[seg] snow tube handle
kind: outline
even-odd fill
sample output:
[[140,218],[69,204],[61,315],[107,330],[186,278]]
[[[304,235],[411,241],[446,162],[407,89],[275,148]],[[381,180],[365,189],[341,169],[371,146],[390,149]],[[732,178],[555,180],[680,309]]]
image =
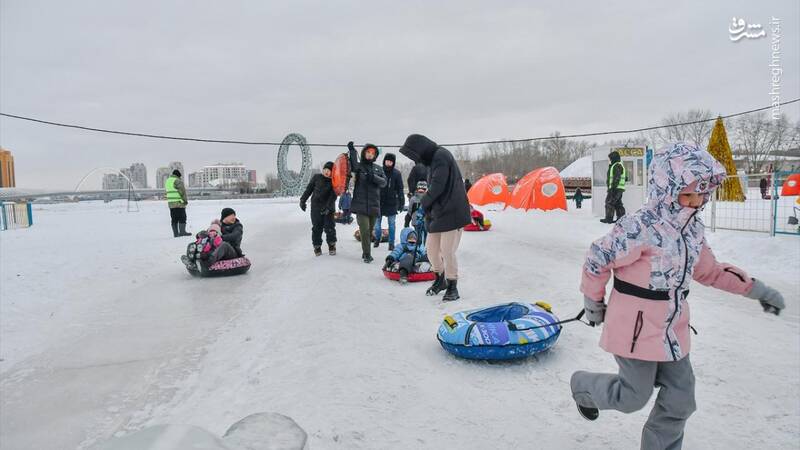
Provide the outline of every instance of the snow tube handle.
[[584,316],[585,310],[581,308],[581,311],[573,318],[538,326],[525,328],[518,328],[514,322],[510,321],[506,321],[508,326],[509,330],[514,331],[524,331],[560,325],[575,321],[580,321],[583,323],[580,319]]

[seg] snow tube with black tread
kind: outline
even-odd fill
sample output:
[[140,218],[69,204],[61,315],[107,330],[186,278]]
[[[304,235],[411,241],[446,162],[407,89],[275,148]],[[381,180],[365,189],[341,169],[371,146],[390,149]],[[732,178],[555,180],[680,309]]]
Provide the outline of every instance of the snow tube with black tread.
[[182,259],[189,273],[194,276],[199,277],[221,277],[239,275],[248,272],[251,266],[249,259],[244,256],[228,260],[219,261],[209,266],[204,263],[197,263],[191,266],[185,262],[185,255]]

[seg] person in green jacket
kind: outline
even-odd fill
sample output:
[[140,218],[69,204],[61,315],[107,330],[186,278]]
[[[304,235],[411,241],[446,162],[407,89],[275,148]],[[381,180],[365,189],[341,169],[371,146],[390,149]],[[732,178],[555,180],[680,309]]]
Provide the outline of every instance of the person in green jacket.
[[187,219],[185,210],[188,203],[185,186],[181,179],[181,172],[176,169],[172,173],[165,181],[165,187],[166,197],[170,211],[172,229],[174,237],[191,236],[191,233],[186,232],[186,223]]
[[[607,174],[607,194],[605,202],[605,216],[600,222],[612,224],[626,214],[623,202],[623,196],[627,179],[627,175],[625,167],[621,160],[620,154],[616,151],[609,152],[609,156],[610,163]],[[616,212],[616,220],[613,219]]]

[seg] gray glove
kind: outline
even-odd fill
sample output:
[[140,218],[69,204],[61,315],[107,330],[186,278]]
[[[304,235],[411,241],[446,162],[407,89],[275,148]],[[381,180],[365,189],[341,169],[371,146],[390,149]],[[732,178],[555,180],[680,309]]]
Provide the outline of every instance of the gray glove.
[[785,303],[782,295],[775,289],[765,285],[763,282],[757,279],[753,279],[753,285],[750,292],[744,296],[749,298],[759,300],[759,301],[765,312],[779,315],[781,310],[785,308]]
[[602,300],[598,302],[593,300],[588,297],[584,296],[584,300],[585,316],[590,325],[593,326],[603,323],[606,309],[606,304]]

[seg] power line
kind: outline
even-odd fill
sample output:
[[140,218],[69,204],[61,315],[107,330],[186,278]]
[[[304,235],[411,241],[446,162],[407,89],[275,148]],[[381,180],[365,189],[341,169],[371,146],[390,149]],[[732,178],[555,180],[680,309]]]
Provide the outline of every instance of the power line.
[[[48,125],[110,134],[158,139],[210,143],[273,146],[281,146],[281,142],[216,139],[196,138],[112,130],[50,121],[0,112],[1,116]],[[560,135],[557,137],[562,139],[626,134],[697,124],[706,122],[715,121],[717,117],[704,119],[674,124],[652,126],[625,130],[621,130]],[[556,136],[544,136],[540,137],[481,141],[440,144],[448,147],[467,146],[536,141],[552,139]],[[740,112],[719,117],[725,119],[767,110],[777,105],[772,105]],[[312,147],[345,147],[341,143],[308,143]],[[777,104],[778,107],[799,102],[799,98]],[[398,148],[402,145],[379,145],[379,147],[390,148]]]

